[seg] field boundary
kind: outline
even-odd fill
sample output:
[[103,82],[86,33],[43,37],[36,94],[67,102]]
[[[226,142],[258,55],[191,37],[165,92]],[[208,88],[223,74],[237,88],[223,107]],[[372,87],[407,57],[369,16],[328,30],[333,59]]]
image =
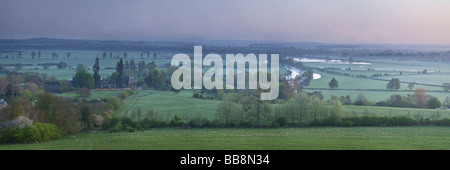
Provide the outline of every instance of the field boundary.
[[[414,90],[395,90],[379,89],[339,89],[323,88],[304,88],[302,89],[309,90],[322,90],[339,91],[375,91],[392,92],[414,92]],[[450,93],[450,91],[445,92],[447,91],[435,90],[427,90],[427,92],[433,92],[446,93]]]

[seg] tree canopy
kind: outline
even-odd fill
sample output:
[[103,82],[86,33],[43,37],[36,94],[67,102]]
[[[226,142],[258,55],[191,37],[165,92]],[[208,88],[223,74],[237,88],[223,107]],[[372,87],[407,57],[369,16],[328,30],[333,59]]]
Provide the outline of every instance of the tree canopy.
[[333,77],[331,81],[329,83],[329,87],[333,89],[336,88],[338,88],[339,85],[336,79]]
[[89,73],[85,70],[80,70],[82,71],[77,72],[75,76],[73,78],[74,86],[76,87],[83,88],[87,88],[92,89],[96,86],[95,85],[94,79],[91,73]]

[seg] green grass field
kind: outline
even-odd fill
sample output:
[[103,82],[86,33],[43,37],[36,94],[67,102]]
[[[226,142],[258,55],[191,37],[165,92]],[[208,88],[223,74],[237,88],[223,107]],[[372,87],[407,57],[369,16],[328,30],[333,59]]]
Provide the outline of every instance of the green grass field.
[[173,116],[177,115],[181,117],[186,116],[191,117],[200,115],[206,117],[211,120],[215,118],[216,109],[219,102],[219,100],[212,100],[196,99],[192,97],[193,91],[185,90],[181,91],[177,93],[165,91],[147,90],[143,90],[139,91],[136,91],[136,94],[127,99],[116,115],[120,116],[124,114],[130,113],[134,109],[141,108],[145,114],[148,110],[154,110],[160,118],[161,120],[165,120],[173,118]]
[[72,136],[68,136],[57,140],[35,144],[20,144],[0,145],[0,150],[8,149],[43,150],[121,150],[234,150],[377,150],[381,149],[386,150],[427,150],[431,149],[442,150],[450,149],[450,131],[448,127],[353,127],[349,128],[327,127],[319,128],[291,128],[269,129],[154,129],[145,131],[112,133],[104,131],[83,133]]
[[[126,91],[124,90],[103,90],[101,91],[91,91],[91,96],[87,98],[88,100],[106,98],[114,96],[117,96],[115,95],[121,92],[119,91]],[[54,94],[54,95],[62,97],[68,97],[75,98],[78,94],[75,92],[65,92],[67,93],[58,94]]]

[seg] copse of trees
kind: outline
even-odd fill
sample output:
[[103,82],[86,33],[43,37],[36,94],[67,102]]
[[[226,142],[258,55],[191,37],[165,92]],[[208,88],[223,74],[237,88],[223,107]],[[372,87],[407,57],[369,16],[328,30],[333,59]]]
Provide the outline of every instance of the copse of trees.
[[256,95],[250,95],[246,93],[241,94],[237,93],[228,93],[219,105],[217,111],[217,118],[220,125],[228,127],[243,126],[257,127],[266,126],[282,126],[286,125],[297,126],[306,126],[314,122],[318,123],[338,121],[341,117],[345,116],[345,112],[341,103],[338,98],[339,97],[334,96],[328,101],[326,101],[317,97],[312,97],[305,93],[300,93],[286,102],[281,104],[277,104],[272,109],[267,102],[259,100]]
[[288,80],[284,78],[281,82],[279,88],[279,98],[282,99],[286,99],[294,97],[297,92],[303,88],[303,87],[299,82],[298,80]]
[[400,85],[400,80],[397,78],[392,78],[387,85],[386,88],[392,90],[396,90],[400,89],[401,83]]
[[377,102],[376,105],[379,106],[397,107],[408,107],[412,108],[417,106],[416,105],[415,102],[413,98],[409,96],[402,96],[398,94],[392,94],[389,99],[387,99],[384,101]]
[[68,67],[67,63],[66,63],[63,61],[62,61],[58,63],[57,66],[58,69],[66,69]]
[[438,98],[431,96],[427,95],[425,89],[421,88],[420,88],[416,90],[414,95],[411,95],[403,96],[399,94],[392,94],[388,99],[376,103],[377,106],[400,107],[413,108],[428,108],[433,109],[441,107],[442,103],[441,102]]
[[253,91],[250,91],[239,94],[237,93],[230,93],[226,94],[222,101],[219,105],[216,112],[216,116],[218,120],[218,124],[221,126],[230,127],[238,127],[240,126],[249,127],[270,126],[273,122],[273,115],[270,107],[268,103],[264,101],[259,100],[258,93]]

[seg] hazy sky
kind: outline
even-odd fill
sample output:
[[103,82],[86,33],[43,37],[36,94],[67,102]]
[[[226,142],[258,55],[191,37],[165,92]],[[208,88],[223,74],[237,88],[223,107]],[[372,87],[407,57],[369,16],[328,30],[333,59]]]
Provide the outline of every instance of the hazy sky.
[[351,43],[450,43],[450,0],[275,0],[271,1],[261,0],[149,0],[0,0],[0,38],[26,38],[39,37],[62,38],[91,39],[132,39],[155,38],[190,39],[263,40],[290,41],[305,41]]

